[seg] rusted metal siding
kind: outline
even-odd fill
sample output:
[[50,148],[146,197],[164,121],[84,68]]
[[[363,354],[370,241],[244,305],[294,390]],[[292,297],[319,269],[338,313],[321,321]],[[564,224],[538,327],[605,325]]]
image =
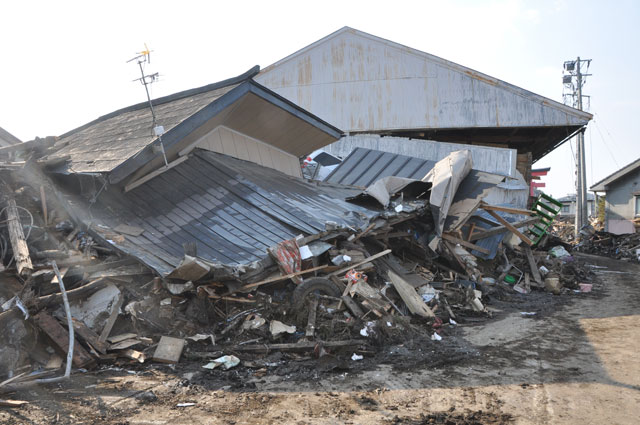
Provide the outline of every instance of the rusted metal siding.
[[255,78],[258,82],[345,131],[351,132],[396,130],[401,129],[512,127],[530,127],[586,124],[592,116],[502,81],[432,55],[346,27],[264,69]]
[[440,142],[427,140],[420,140],[397,137],[382,137],[378,135],[365,134],[346,136],[323,149],[336,156],[344,158],[350,154],[354,149],[358,147],[408,156],[437,162],[453,152],[466,149],[471,151],[473,160],[473,168],[477,170],[509,176],[516,177],[516,163],[517,153],[515,149],[500,148]]

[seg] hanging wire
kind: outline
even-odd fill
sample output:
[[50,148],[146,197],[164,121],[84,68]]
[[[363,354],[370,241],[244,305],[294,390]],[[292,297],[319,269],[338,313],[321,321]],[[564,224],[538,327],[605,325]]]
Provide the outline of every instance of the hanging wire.
[[601,131],[600,130],[598,123],[595,119],[593,122],[594,122],[596,129],[600,135],[603,144],[609,153],[612,159],[618,168],[620,168],[620,167],[605,139]]

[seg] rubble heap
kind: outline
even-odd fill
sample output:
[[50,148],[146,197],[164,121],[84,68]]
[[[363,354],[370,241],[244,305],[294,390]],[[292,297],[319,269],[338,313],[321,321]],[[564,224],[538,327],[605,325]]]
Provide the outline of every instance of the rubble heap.
[[420,181],[386,177],[349,200],[377,212],[359,229],[326,220],[323,232],[303,234],[270,247],[259,268],[235,267],[236,274],[220,274],[211,261],[197,256],[197,250],[185,243],[185,257],[171,274],[163,276],[145,265],[145,260],[119,250],[120,243],[140,231],[135,226],[121,225],[108,237],[90,221],[78,221],[69,210],[58,186],[35,161],[5,161],[0,172],[4,226],[0,232],[2,264],[0,295],[0,322],[5,330],[0,345],[0,374],[8,379],[0,385],[3,390],[46,381],[60,374],[64,364],[67,378],[72,367],[85,369],[111,364],[175,363],[191,360],[202,362],[205,369],[229,369],[241,365],[258,370],[283,362],[314,358],[328,371],[346,359],[359,360],[391,345],[417,339],[423,344],[439,344],[450,327],[492,316],[491,300],[527,296],[533,291],[548,291],[556,294],[587,290],[589,277],[561,245],[535,250],[525,234],[527,226],[536,220],[534,212],[518,208],[486,204],[482,191],[471,197],[459,191],[470,168],[466,158],[454,157],[445,161],[461,164],[461,169],[444,168]]

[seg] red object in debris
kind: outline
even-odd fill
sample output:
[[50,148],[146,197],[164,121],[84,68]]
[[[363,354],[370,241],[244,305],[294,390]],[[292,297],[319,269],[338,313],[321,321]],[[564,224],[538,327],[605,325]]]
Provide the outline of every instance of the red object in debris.
[[[275,246],[268,249],[269,252],[277,262],[283,274],[287,275],[299,272],[301,271],[301,258],[299,248],[296,239],[293,239],[281,242]],[[301,283],[303,279],[299,276],[295,276],[291,278],[297,283]]]
[[435,329],[439,328],[443,325],[443,321],[438,317],[435,317],[434,323],[433,323],[432,327]]
[[350,269],[352,270],[349,270],[345,276],[345,277],[349,282],[356,283],[360,280],[364,280],[366,283],[367,279],[367,276],[361,272],[356,271],[355,269]]

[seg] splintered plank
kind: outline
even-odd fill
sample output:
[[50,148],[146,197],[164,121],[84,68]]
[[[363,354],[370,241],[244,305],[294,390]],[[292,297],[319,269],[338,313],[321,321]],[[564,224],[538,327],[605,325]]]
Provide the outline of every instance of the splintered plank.
[[469,248],[488,255],[491,252],[487,249],[467,241],[458,238],[446,233],[442,233],[442,238],[451,242],[459,244],[462,246]]
[[528,261],[533,277],[535,281],[538,285],[542,285],[543,282],[541,276],[531,249],[529,246],[525,246],[524,251]]
[[166,336],[162,336],[153,356],[153,360],[164,363],[177,363],[181,356],[185,343],[184,339],[175,338]]
[[496,206],[485,204],[483,204],[479,207],[487,211],[497,211],[504,212],[512,214],[525,215],[536,215],[536,212],[532,210],[513,208],[508,207]]
[[29,277],[33,271],[33,265],[29,253],[29,249],[27,244],[15,199],[9,198],[7,207],[6,208],[7,226],[9,234],[9,238],[13,251],[13,255],[15,259],[16,267],[19,275],[24,278]]
[[422,298],[410,284],[392,270],[388,270],[388,276],[391,282],[411,313],[419,315],[423,317],[433,317],[435,316],[433,312],[426,304]]
[[338,270],[331,273],[330,276],[337,276],[350,270],[358,267],[390,253],[392,252],[391,248],[381,252],[367,258],[357,263]]
[[355,317],[360,318],[364,316],[364,312],[362,310],[352,298],[347,294],[348,295],[343,295],[341,298],[342,300],[348,308],[354,315]]
[[[34,318],[41,330],[64,352],[68,352],[69,344],[69,333],[62,327],[58,321],[48,314],[44,312],[39,312]],[[72,359],[72,363],[77,367],[85,367],[94,363],[94,359],[76,342],[74,345],[74,350]]]
[[86,325],[84,322],[74,319],[72,319],[75,332],[87,343],[95,349],[102,354],[106,354],[106,352],[108,345],[102,341],[99,340],[98,334],[88,327]]
[[523,241],[530,247],[533,243],[529,238],[522,233],[510,223],[502,217],[492,210],[487,210],[488,213],[510,231]]

